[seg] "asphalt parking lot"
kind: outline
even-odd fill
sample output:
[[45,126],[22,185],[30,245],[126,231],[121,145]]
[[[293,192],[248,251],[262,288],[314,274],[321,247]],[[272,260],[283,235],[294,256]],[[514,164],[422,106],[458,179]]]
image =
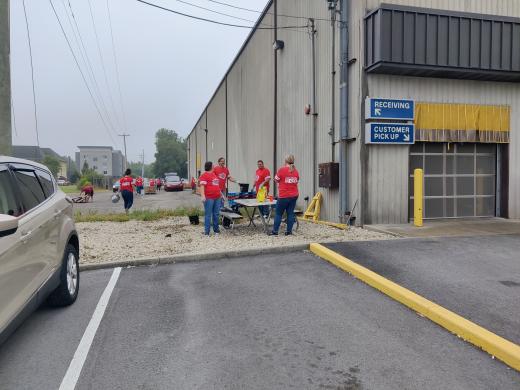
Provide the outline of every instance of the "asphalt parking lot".
[[[299,252],[292,254],[123,269],[116,284],[79,376],[76,389],[319,389],[519,389],[520,374],[429,321],[309,253]],[[60,385],[105,287],[114,271],[102,270],[82,273],[80,299],[70,308],[59,310],[42,308],[32,315],[0,349],[0,383],[2,389],[57,389]]]
[[[174,192],[166,192],[162,190],[156,194],[152,194],[141,196],[134,195],[134,201],[133,210],[142,210],[146,209],[150,210],[159,209],[175,209],[179,207],[202,207],[200,197],[195,195],[189,190]],[[123,213],[124,209],[122,199],[117,203],[112,203],[111,198],[113,192],[95,192],[93,202],[74,204],[74,210],[83,212],[112,213]]]
[[497,236],[415,239],[326,244],[335,251],[402,286],[454,312],[515,343],[520,345],[520,235],[501,235]]

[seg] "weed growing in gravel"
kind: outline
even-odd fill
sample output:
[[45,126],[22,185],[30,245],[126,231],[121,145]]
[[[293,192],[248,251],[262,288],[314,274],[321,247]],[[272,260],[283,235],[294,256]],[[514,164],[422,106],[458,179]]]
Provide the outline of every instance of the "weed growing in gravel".
[[203,216],[203,211],[198,208],[187,208],[182,207],[175,209],[138,210],[133,211],[128,215],[120,213],[111,213],[103,214],[93,211],[87,213],[83,213],[80,211],[76,211],[74,218],[76,223],[83,222],[126,222],[130,220],[147,221],[154,221],[171,217],[176,217],[196,215]]

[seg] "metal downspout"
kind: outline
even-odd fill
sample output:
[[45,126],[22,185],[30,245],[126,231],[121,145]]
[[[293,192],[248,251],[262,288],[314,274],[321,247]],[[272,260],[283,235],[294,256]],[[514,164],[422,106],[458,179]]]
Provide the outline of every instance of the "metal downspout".
[[331,11],[331,76],[331,122],[329,134],[331,138],[331,161],[335,163],[335,138],[336,140],[335,131],[335,124],[336,112],[335,108],[336,100],[336,93],[335,89],[336,85],[335,81],[336,79],[336,65],[335,61],[336,39],[336,20],[337,4],[337,0],[336,0]]
[[317,182],[316,178],[317,174],[317,118],[318,114],[316,110],[316,47],[315,40],[316,37],[315,20],[311,18],[310,20],[309,18],[311,31],[312,53],[312,119],[313,143],[313,167],[312,171],[313,177],[313,195],[317,193]]
[[[274,50],[274,65],[273,106],[273,161],[272,174],[274,175],[277,171],[277,144],[278,140],[277,125],[277,104],[278,106],[277,97],[278,75],[278,50]],[[273,0],[273,9],[274,13],[273,18],[274,30],[274,42],[278,41],[277,18],[277,0]],[[277,194],[277,186],[273,185],[273,195],[276,196]]]
[[348,184],[348,176],[347,153],[349,133],[349,123],[348,110],[349,106],[348,95],[348,42],[349,38],[348,27],[348,0],[340,0],[340,90],[340,149],[339,153],[340,165],[340,221],[344,221],[346,212],[349,211]]

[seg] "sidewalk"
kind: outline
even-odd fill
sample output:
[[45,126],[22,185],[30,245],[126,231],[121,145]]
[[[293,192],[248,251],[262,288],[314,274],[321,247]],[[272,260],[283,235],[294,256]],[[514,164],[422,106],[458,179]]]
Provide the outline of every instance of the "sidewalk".
[[424,227],[414,227],[413,223],[405,224],[392,224],[386,225],[382,224],[372,225],[364,225],[365,229],[377,232],[389,234],[400,237],[414,238],[427,237],[452,237],[477,236],[520,234],[520,220],[513,220],[498,218],[484,218],[480,219],[457,219],[435,220],[424,221]]

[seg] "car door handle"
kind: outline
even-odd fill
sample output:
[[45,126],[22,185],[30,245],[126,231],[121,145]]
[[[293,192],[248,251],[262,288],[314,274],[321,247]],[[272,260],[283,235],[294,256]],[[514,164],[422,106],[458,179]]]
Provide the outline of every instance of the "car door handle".
[[31,235],[32,233],[32,231],[22,231],[21,234],[20,240],[24,243],[26,243]]
[[61,211],[59,210],[55,210],[54,213],[54,219],[58,219],[61,213]]

